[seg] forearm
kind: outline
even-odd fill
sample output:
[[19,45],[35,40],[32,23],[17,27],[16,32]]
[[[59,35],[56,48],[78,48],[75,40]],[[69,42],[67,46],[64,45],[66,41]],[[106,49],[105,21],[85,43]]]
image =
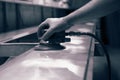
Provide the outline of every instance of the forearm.
[[77,10],[66,16],[64,18],[66,21],[67,22],[71,24],[72,23],[73,24],[78,21],[81,22],[85,22],[90,20],[93,19],[99,18],[115,11],[119,9],[120,1],[118,0],[92,0],[85,5]]

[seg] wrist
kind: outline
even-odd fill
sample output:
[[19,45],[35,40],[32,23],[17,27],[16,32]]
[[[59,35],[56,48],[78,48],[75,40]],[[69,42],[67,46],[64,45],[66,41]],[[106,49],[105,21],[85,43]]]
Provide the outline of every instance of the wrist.
[[69,26],[73,26],[74,24],[70,22],[66,19],[64,18],[66,17],[62,17],[60,18],[63,22],[63,23],[67,24]]

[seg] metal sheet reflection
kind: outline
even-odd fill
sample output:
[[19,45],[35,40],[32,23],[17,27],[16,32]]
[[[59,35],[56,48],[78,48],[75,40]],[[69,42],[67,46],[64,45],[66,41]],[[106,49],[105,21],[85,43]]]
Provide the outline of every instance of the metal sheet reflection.
[[[61,44],[63,45],[67,48],[62,50],[44,51],[36,51],[33,49],[30,50],[13,59],[8,62],[7,62],[1,66],[0,67],[0,80],[41,80],[39,79],[44,80],[84,80],[84,74],[85,74],[88,67],[88,58],[90,55],[88,54],[91,49],[91,45],[90,47],[91,41],[92,39],[88,37],[83,37],[79,38],[75,37],[72,37],[73,42],[68,42]],[[93,31],[93,27],[85,27],[91,30],[91,32]],[[76,28],[74,28],[74,30],[77,29],[78,31],[78,27]],[[92,72],[91,73],[92,75]]]

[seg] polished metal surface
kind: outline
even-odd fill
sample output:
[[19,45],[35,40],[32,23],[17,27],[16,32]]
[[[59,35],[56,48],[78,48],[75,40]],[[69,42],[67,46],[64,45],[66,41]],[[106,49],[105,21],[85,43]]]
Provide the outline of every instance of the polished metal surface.
[[[12,59],[1,66],[0,67],[0,80],[84,80],[87,75],[87,71],[89,64],[93,65],[91,64],[93,63],[88,63],[91,56],[91,50],[93,50],[91,44],[93,44],[92,40],[90,37],[84,36],[79,37],[75,36],[71,37],[69,38],[71,38],[71,42],[68,42],[61,44],[66,47],[65,49],[61,50],[42,51],[37,51],[33,48],[26,52]],[[93,26],[96,26],[92,23],[90,24],[86,24],[73,27],[68,31],[74,31],[91,32],[93,32],[94,31]],[[90,73],[89,77],[92,77],[92,69],[90,69],[89,73]],[[91,80],[90,78],[89,80]]]
[[23,53],[36,46],[38,43],[3,43],[1,44],[0,45],[0,57],[14,57],[20,55],[22,53]]
[[0,43],[6,42],[20,38],[26,36],[30,35],[37,32],[38,27],[36,26],[33,27],[22,29],[17,30],[4,33],[1,33],[0,36]]

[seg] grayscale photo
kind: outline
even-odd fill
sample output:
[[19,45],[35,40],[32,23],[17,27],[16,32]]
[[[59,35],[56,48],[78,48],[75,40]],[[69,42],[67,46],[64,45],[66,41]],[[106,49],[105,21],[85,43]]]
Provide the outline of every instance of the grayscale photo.
[[120,57],[120,0],[0,0],[0,80],[120,80],[120,61],[119,63]]

